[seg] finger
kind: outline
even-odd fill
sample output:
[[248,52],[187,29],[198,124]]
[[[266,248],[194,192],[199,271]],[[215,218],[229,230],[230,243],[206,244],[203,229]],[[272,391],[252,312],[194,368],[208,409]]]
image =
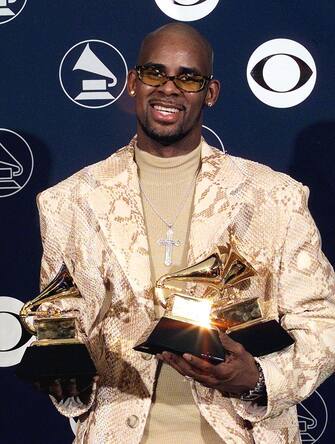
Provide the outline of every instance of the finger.
[[160,358],[159,359],[166,363],[168,363],[172,361],[176,361],[178,358],[178,356],[173,353],[165,351],[161,352],[163,353],[156,355]]
[[221,331],[219,331],[219,337],[222,344],[225,349],[228,353],[232,353],[237,355],[241,355],[242,354],[246,351],[242,344],[238,343],[240,342],[235,341],[226,334]]
[[220,384],[220,382],[218,379],[207,373],[202,373],[202,371],[197,369],[190,366],[186,360],[179,356],[174,354],[170,353],[169,354],[164,352],[163,355],[168,360],[168,364],[171,366],[182,375],[190,377],[195,380],[209,387],[214,388]]
[[208,361],[199,357],[186,353],[184,354],[183,355],[183,359],[187,361],[192,367],[192,368],[197,370],[199,372],[206,374],[212,374],[214,371],[215,366]]
[[56,379],[49,384],[48,391],[49,394],[55,397],[58,402],[64,399],[63,389],[61,383],[59,379]]
[[167,362],[165,363],[170,366],[176,370],[177,372],[183,376],[188,376],[193,377],[186,371],[182,368],[176,363],[172,361]]
[[[198,375],[213,375],[213,369],[216,367],[206,360],[200,358],[187,353],[182,356],[175,356],[174,359],[183,370],[187,371],[191,371]],[[185,355],[186,357],[188,359],[185,359]]]
[[79,393],[80,393],[86,390],[92,386],[94,382],[97,382],[98,378],[98,376],[90,377],[92,376],[86,377],[88,376],[84,376],[80,377],[77,377],[76,382],[77,389]]
[[193,355],[188,354],[184,354],[183,357],[187,361],[192,365],[192,369],[197,372],[197,380],[207,387],[215,388],[225,382],[228,377],[229,380],[230,374],[230,370],[226,362],[214,365],[205,360]]
[[61,382],[64,398],[79,396],[79,391],[77,387],[77,382],[76,378],[70,378],[68,379],[63,379]]
[[80,388],[79,398],[84,404],[88,404],[92,392],[93,384],[96,384],[98,381],[100,376],[96,375],[92,378],[86,378],[86,387],[85,385],[82,389],[82,385],[78,385],[78,381],[77,383],[78,389]]
[[[181,366],[179,363],[181,361],[175,361],[171,360],[167,363],[184,377],[188,377],[196,381],[202,380],[202,375],[198,374],[195,370],[194,372],[191,367],[188,367],[182,364]],[[207,383],[209,383],[208,379],[204,380]]]
[[172,353],[163,351],[162,356],[162,360],[166,363],[170,365],[183,375],[185,375],[192,376],[188,374],[192,371],[192,367],[181,357]]

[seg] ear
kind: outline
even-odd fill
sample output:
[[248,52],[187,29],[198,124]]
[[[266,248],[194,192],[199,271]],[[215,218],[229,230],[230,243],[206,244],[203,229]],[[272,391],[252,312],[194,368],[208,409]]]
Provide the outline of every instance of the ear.
[[136,69],[132,69],[128,72],[127,83],[127,89],[128,93],[130,96],[134,96],[136,93],[136,86],[137,74],[135,70]]
[[205,100],[205,104],[208,106],[213,106],[216,102],[219,96],[220,88],[220,83],[218,80],[214,79],[210,81],[208,85]]

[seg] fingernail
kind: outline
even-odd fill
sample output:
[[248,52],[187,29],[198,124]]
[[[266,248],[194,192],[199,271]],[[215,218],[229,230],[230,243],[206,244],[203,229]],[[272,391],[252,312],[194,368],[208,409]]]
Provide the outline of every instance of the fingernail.
[[171,354],[168,352],[164,351],[163,353],[163,357],[168,360],[171,360],[172,358]]
[[189,354],[185,354],[184,353],[183,358],[188,361],[192,361],[192,356]]

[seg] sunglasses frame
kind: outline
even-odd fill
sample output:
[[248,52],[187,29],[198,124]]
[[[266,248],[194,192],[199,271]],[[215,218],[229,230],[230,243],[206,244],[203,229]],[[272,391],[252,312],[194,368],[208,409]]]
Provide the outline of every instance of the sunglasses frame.
[[179,80],[178,79],[182,74],[177,75],[173,76],[167,76],[164,72],[164,78],[162,83],[157,85],[151,85],[143,81],[141,70],[150,67],[150,65],[136,65],[135,68],[138,77],[140,81],[144,84],[148,86],[154,87],[158,87],[164,85],[168,80],[173,81],[174,84],[178,89],[188,93],[197,93],[201,91],[205,88],[209,81],[213,79],[213,75],[207,76],[200,76],[203,83],[200,89],[195,91],[190,91],[185,89],[181,87],[176,84],[175,79]]

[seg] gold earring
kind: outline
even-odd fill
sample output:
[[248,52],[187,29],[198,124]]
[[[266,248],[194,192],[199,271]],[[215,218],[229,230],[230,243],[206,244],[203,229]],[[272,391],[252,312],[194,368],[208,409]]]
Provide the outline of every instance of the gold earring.
[[212,102],[208,102],[207,105],[208,107],[212,107],[213,105],[213,103]]

